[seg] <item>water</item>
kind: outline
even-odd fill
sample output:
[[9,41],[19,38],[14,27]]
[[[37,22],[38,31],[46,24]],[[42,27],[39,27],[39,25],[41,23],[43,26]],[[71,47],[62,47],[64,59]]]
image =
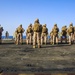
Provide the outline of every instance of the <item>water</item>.
[[[13,36],[8,36],[8,39],[13,39]],[[2,35],[2,39],[5,39],[7,37],[3,36]],[[23,36],[23,39],[26,39],[26,36]]]
[[[8,39],[13,39],[13,36],[8,36]],[[5,39],[7,37],[3,36],[2,35],[2,39]],[[23,39],[26,39],[26,36],[23,36]],[[46,37],[49,39],[50,37],[51,36]]]

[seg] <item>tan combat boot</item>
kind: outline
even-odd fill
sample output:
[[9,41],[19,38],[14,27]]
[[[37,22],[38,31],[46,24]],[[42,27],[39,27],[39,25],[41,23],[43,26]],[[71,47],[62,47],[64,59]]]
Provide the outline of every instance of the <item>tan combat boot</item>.
[[53,41],[52,45],[56,44],[54,43]]
[[40,44],[39,46],[38,44],[38,48],[41,48]]
[[33,46],[33,48],[36,48],[36,46]]
[[69,45],[71,45],[71,42],[69,42]]

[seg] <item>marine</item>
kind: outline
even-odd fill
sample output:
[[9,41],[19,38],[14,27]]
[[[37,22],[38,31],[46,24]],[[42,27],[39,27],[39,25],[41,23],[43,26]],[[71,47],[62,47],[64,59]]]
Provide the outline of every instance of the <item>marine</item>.
[[0,24],[0,45],[2,42],[2,33],[4,30],[2,26]]
[[24,29],[22,26],[22,23],[16,30],[17,37],[16,41],[16,45],[21,44],[23,44],[23,34],[25,30]]
[[74,30],[73,23],[70,23],[70,24],[67,30],[67,33],[69,37],[69,43],[70,45],[73,44],[74,40]]
[[17,34],[18,34],[16,30],[13,35],[14,43],[17,44]]
[[41,32],[42,28],[41,30],[41,25],[39,21],[39,19],[36,19],[33,26],[33,48],[37,48],[36,47],[38,43],[38,48],[41,48],[41,40],[40,42],[41,38]]
[[32,24],[30,24],[27,29],[26,32],[26,43],[28,44],[32,44],[33,35]]
[[50,34],[50,44],[53,44],[53,31],[51,31]]
[[47,44],[47,41],[48,29],[46,26],[46,25],[45,23],[42,27],[42,31],[41,38],[41,46],[43,44]]
[[62,27],[61,32],[61,44],[63,39],[64,38],[66,44],[67,42],[67,26],[66,25]]
[[75,41],[75,25],[74,27],[74,43]]
[[52,30],[53,34],[53,40],[52,38],[53,42],[53,46],[55,43],[58,44],[58,37],[59,27],[58,29],[57,24],[54,24],[54,26]]

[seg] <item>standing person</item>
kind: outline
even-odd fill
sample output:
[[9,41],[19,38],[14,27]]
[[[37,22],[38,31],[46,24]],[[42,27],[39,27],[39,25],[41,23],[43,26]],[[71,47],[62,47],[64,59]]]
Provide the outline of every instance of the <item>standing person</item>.
[[31,23],[28,27],[28,29],[26,31],[26,43],[28,44],[32,44],[32,38],[33,34],[32,25]]
[[75,41],[75,26],[74,28],[74,43]]
[[22,24],[16,29],[17,36],[16,43],[16,45],[24,43],[23,42],[23,34],[25,30],[23,29]]
[[73,43],[74,39],[74,30],[73,23],[70,23],[70,24],[68,28],[67,33],[69,36],[69,44],[71,45]]
[[40,37],[41,33],[40,35],[41,31],[41,26],[39,22],[39,19],[36,19],[33,26],[33,48],[36,48],[36,44],[38,44],[38,48],[41,48],[41,40],[40,42],[41,39],[41,35]]
[[[42,24],[40,24],[40,33],[39,31],[40,35],[38,36],[40,36],[39,40],[41,45],[41,41],[42,29]],[[37,41],[38,43],[38,40]]]
[[59,27],[58,29],[57,24],[54,24],[54,26],[52,30],[53,34],[53,46],[55,43],[58,44],[58,37]]
[[53,44],[53,31],[51,31],[50,34],[50,44]]
[[9,36],[9,34],[7,30],[5,34],[6,38],[10,37]]
[[2,42],[2,33],[4,29],[3,30],[3,26],[2,28],[0,24],[0,45]]
[[63,26],[61,30],[61,44],[64,36],[65,39],[66,44],[67,42],[67,26]]
[[17,31],[15,31],[13,35],[14,43],[17,44]]
[[48,29],[46,26],[46,24],[42,26],[42,30],[41,39],[41,46],[44,42],[44,44],[47,44],[47,41]]

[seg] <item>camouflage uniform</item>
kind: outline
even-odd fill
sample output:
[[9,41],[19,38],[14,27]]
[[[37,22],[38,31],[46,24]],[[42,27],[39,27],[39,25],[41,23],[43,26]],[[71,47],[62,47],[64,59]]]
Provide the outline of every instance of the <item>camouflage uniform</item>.
[[54,43],[58,44],[58,37],[59,27],[58,29],[57,24],[55,24],[52,30],[53,34],[53,45]]
[[32,38],[33,34],[32,25],[31,23],[28,27],[28,29],[26,31],[26,43],[28,44],[32,44]]
[[2,38],[3,26],[2,28],[0,24],[0,45],[2,42]]
[[50,44],[53,44],[53,31],[51,31],[50,34]]
[[16,44],[17,46],[20,42],[21,45],[23,42],[23,32],[25,31],[22,27],[22,25],[21,25],[16,29],[17,37],[16,42],[17,40]]
[[67,42],[67,27],[65,26],[62,27],[61,36],[62,34],[61,38],[61,42],[62,44],[63,37],[64,35],[66,44]]
[[74,40],[74,28],[72,23],[71,23],[67,31],[67,33],[69,36],[69,44],[72,44]]
[[75,26],[74,28],[74,42],[75,40]]
[[[41,45],[41,41],[42,29],[42,24],[40,24],[40,30],[39,34],[40,38],[39,39]],[[38,40],[37,41],[38,43]]]
[[44,44],[47,44],[47,40],[48,30],[46,26],[46,24],[42,26],[42,30],[41,39],[41,46],[44,42]]
[[14,34],[14,38],[15,42],[13,43],[17,44],[17,32],[15,30]]
[[36,19],[33,26],[33,48],[36,48],[36,44],[38,44],[38,48],[42,47],[41,46],[41,40],[40,42],[41,38],[41,35],[40,37],[41,33],[41,26],[39,22],[39,19]]

